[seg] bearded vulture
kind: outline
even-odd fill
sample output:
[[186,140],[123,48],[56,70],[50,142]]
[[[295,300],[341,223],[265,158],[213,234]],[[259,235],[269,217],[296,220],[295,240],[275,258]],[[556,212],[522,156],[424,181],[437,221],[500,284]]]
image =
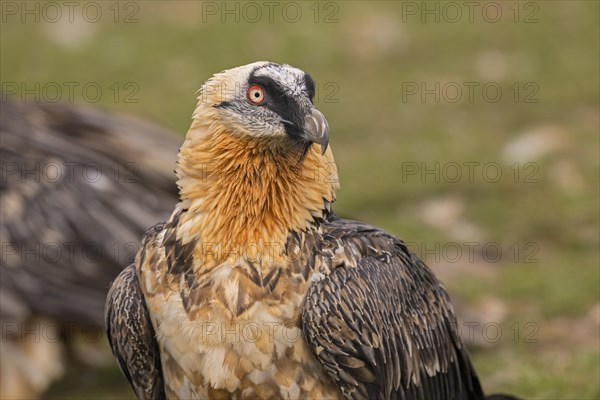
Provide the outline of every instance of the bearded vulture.
[[181,199],[168,220],[147,230],[135,263],[124,270],[111,287],[107,301],[106,320],[110,343],[122,370],[140,399],[375,399],[472,400],[484,398],[480,384],[460,336],[449,296],[429,268],[396,237],[368,224],[338,218],[331,209],[339,185],[325,117],[314,105],[315,83],[309,74],[288,65],[259,62],[217,73],[202,86],[190,129],[180,150],[176,170]]
[[65,352],[64,345],[76,342],[74,335],[84,329],[91,342],[97,342],[104,329],[104,305],[110,283],[134,258],[149,221],[168,217],[178,200],[173,169],[181,139],[168,130],[146,122],[93,108],[59,103],[25,103],[2,99],[0,111],[0,156],[3,164],[0,184],[0,231],[2,242],[0,269],[0,321],[2,328],[0,347],[0,398],[36,398],[64,370]]

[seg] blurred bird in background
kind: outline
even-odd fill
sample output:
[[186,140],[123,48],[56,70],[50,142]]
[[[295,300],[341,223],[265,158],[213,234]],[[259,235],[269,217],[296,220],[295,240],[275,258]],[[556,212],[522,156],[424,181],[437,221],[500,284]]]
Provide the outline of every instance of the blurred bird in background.
[[[105,343],[102,333],[104,303],[109,284],[126,265],[132,261],[139,246],[139,239],[148,226],[167,217],[177,201],[174,168],[180,139],[169,131],[146,122],[100,110],[67,104],[17,103],[3,100],[1,105],[0,146],[2,173],[0,184],[1,247],[0,281],[0,322],[2,326],[0,373],[0,398],[32,398],[44,391],[52,381],[62,375],[67,358],[66,352],[82,342],[101,345]],[[84,362],[93,364],[105,352],[86,351]]]

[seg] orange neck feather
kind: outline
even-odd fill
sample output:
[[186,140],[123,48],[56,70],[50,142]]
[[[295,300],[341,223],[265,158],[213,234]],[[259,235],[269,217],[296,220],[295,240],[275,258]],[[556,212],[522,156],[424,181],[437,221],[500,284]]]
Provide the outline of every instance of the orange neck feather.
[[287,138],[262,138],[247,136],[236,136],[215,125],[202,124],[196,118],[180,151],[177,169],[182,209],[188,209],[179,224],[180,235],[186,243],[190,238],[197,238],[202,243],[232,248],[236,246],[278,244],[281,251],[290,230],[299,231],[308,227],[314,217],[322,217],[326,202],[330,203],[335,200],[335,192],[338,187],[335,163],[330,149],[322,156],[318,145],[312,145],[303,161],[299,162],[300,156]]

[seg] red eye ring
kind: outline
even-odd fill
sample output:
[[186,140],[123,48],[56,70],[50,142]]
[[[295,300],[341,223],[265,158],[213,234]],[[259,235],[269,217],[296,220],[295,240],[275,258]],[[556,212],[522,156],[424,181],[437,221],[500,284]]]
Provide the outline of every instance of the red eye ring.
[[264,103],[265,99],[265,91],[263,87],[259,85],[253,85],[248,88],[248,90],[247,95],[250,102],[257,105]]

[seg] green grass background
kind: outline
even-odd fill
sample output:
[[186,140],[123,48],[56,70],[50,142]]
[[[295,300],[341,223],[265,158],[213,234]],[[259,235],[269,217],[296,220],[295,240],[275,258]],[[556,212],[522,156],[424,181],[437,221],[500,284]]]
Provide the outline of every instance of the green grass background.
[[[52,82],[98,83],[103,93],[96,103],[75,89],[75,102],[93,104],[156,121],[184,135],[195,103],[195,92],[214,72],[259,60],[289,63],[310,72],[319,85],[318,106],[328,118],[341,184],[335,209],[338,213],[378,225],[409,242],[423,243],[428,249],[471,240],[498,243],[504,254],[495,262],[477,252],[473,261],[463,255],[457,263],[430,254],[422,255],[446,283],[452,297],[469,310],[495,318],[494,309],[501,308],[502,338],[483,346],[471,345],[474,361],[486,390],[515,393],[528,399],[600,399],[599,302],[599,2],[591,1],[498,2],[502,14],[497,22],[488,22],[482,13],[486,2],[477,2],[470,22],[467,8],[460,6],[463,16],[453,23],[454,11],[443,2],[426,4],[440,15],[409,15],[406,3],[357,1],[334,3],[295,2],[303,14],[297,23],[287,21],[281,11],[286,3],[279,3],[270,23],[263,2],[257,2],[264,15],[253,23],[254,12],[240,3],[240,22],[232,16],[206,15],[200,2],[184,1],[162,2],[119,3],[116,23],[113,2],[98,2],[103,16],[95,24],[81,18],[84,3],[77,3],[72,24],[65,13],[58,23],[2,13],[0,70],[2,83],[45,87]],[[115,365],[100,369],[71,367],[66,378],[51,389],[50,398],[131,398],[131,393]],[[498,102],[487,101],[477,88],[472,102],[464,95],[455,102],[416,95],[403,99],[403,85],[423,82],[427,85],[470,82],[498,84],[504,91]],[[467,162],[501,165],[502,175],[498,182],[490,182],[477,167],[473,178],[452,182],[442,176],[402,174],[408,163],[429,168]],[[515,181],[510,159],[505,156],[509,143],[528,135],[538,137],[533,149],[554,143],[544,155],[527,154],[519,163],[520,178]],[[427,223],[432,207],[451,217],[448,224]],[[524,102],[526,83],[536,84],[535,103]],[[524,182],[525,162],[535,163],[534,183]],[[526,322],[535,323],[534,342],[524,339]],[[139,90],[130,98],[138,102],[123,101],[131,81]],[[526,260],[527,244],[534,244],[533,263]],[[510,87],[516,82],[521,92],[516,102]],[[513,323],[521,324],[518,338],[510,327]],[[325,16],[332,12],[335,21],[324,23]],[[120,90],[119,100],[111,88],[116,83]],[[521,250],[517,256],[508,248],[515,245]],[[421,12],[425,3],[412,2]],[[134,22],[122,22],[131,12]],[[10,97],[20,101],[22,91]],[[221,9],[222,2],[208,2]],[[320,10],[315,23],[315,6]],[[295,15],[289,8],[288,20]]]

